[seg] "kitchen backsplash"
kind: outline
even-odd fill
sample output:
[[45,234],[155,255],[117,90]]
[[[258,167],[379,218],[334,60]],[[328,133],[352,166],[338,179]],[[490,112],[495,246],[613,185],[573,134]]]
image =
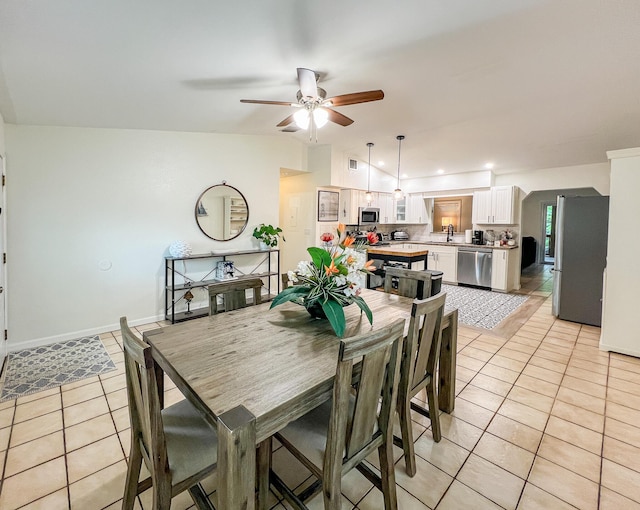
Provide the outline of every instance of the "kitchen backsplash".
[[[431,225],[405,224],[385,224],[377,226],[377,231],[381,233],[390,233],[393,231],[405,231],[409,236],[409,240],[419,242],[446,242],[447,232],[437,233],[430,232]],[[502,232],[506,232],[507,229],[494,228],[484,230],[485,236],[494,239],[499,239]],[[465,239],[464,232],[460,233],[454,233],[453,242],[458,243],[464,243]],[[508,229],[516,243],[519,244],[519,237],[518,232],[511,228]],[[486,234],[492,231],[494,236]],[[364,228],[361,230],[368,230]]]

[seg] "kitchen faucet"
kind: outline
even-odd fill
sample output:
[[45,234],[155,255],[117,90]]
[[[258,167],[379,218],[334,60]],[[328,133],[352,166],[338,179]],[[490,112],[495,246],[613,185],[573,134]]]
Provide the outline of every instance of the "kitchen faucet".
[[447,237],[446,242],[450,242],[453,241],[454,228],[452,224],[450,223],[447,228]]

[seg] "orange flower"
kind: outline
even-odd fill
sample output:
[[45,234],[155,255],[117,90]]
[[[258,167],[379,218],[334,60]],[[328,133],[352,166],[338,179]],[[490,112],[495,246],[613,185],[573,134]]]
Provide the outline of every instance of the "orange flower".
[[373,260],[367,260],[363,268],[366,271],[373,271],[377,268],[376,267]]
[[355,238],[351,236],[347,236],[343,242],[343,246],[346,248],[354,244],[355,240]]
[[326,267],[325,265],[325,271],[327,276],[330,276],[335,274],[339,274],[340,271],[339,270],[335,265],[333,260],[332,259],[330,266]]

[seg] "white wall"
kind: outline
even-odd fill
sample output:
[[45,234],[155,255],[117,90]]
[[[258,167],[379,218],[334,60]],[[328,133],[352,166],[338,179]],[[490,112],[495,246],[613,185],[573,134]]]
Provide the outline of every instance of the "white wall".
[[519,187],[527,194],[533,191],[556,189],[581,188],[593,187],[602,195],[609,195],[610,165],[606,163],[543,169],[526,172],[495,175],[494,186],[515,185]]
[[640,148],[626,150],[614,151],[607,153],[611,160],[611,192],[610,196],[606,278],[603,298],[603,318],[600,345],[603,349],[640,357],[640,330],[638,326],[638,301],[637,294],[640,287],[640,269],[638,268],[637,255],[640,250],[640,238],[635,234],[640,216],[640,202],[637,197],[640,186]]
[[[126,314],[133,324],[164,318],[164,257],[171,242],[181,238],[192,244],[194,253],[253,247],[251,232],[260,222],[278,224],[279,168],[302,168],[305,151],[302,145],[290,138],[151,131],[17,126],[6,124],[8,191],[9,325],[9,350],[117,328],[119,316]],[[199,231],[194,218],[194,206],[201,191],[224,180],[239,189],[246,197],[249,207],[249,225],[238,239],[226,243],[210,240]]]

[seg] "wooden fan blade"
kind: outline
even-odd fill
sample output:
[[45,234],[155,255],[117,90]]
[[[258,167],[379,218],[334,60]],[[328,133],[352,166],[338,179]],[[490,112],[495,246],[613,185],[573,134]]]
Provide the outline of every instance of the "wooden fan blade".
[[242,99],[239,101],[243,103],[262,104],[274,105],[291,106],[295,106],[298,104],[296,103],[278,101],[256,100]]
[[318,96],[316,77],[315,72],[309,69],[303,68],[297,68],[298,79],[301,93],[303,97],[307,97],[311,98],[315,100]]
[[282,127],[287,126],[292,123],[294,122],[294,116],[293,114],[284,119],[279,123],[278,122],[277,127]]
[[326,99],[324,103],[330,102],[332,106],[342,106],[367,102],[381,100],[384,98],[384,94],[382,90],[374,90],[348,94],[341,95]]
[[347,126],[353,123],[353,120],[338,112],[327,108],[325,108],[329,115],[328,118],[329,120],[342,126]]
[[300,129],[297,125],[293,124],[294,125],[289,125],[289,126],[281,130],[281,132],[296,132],[300,130],[301,128]]

